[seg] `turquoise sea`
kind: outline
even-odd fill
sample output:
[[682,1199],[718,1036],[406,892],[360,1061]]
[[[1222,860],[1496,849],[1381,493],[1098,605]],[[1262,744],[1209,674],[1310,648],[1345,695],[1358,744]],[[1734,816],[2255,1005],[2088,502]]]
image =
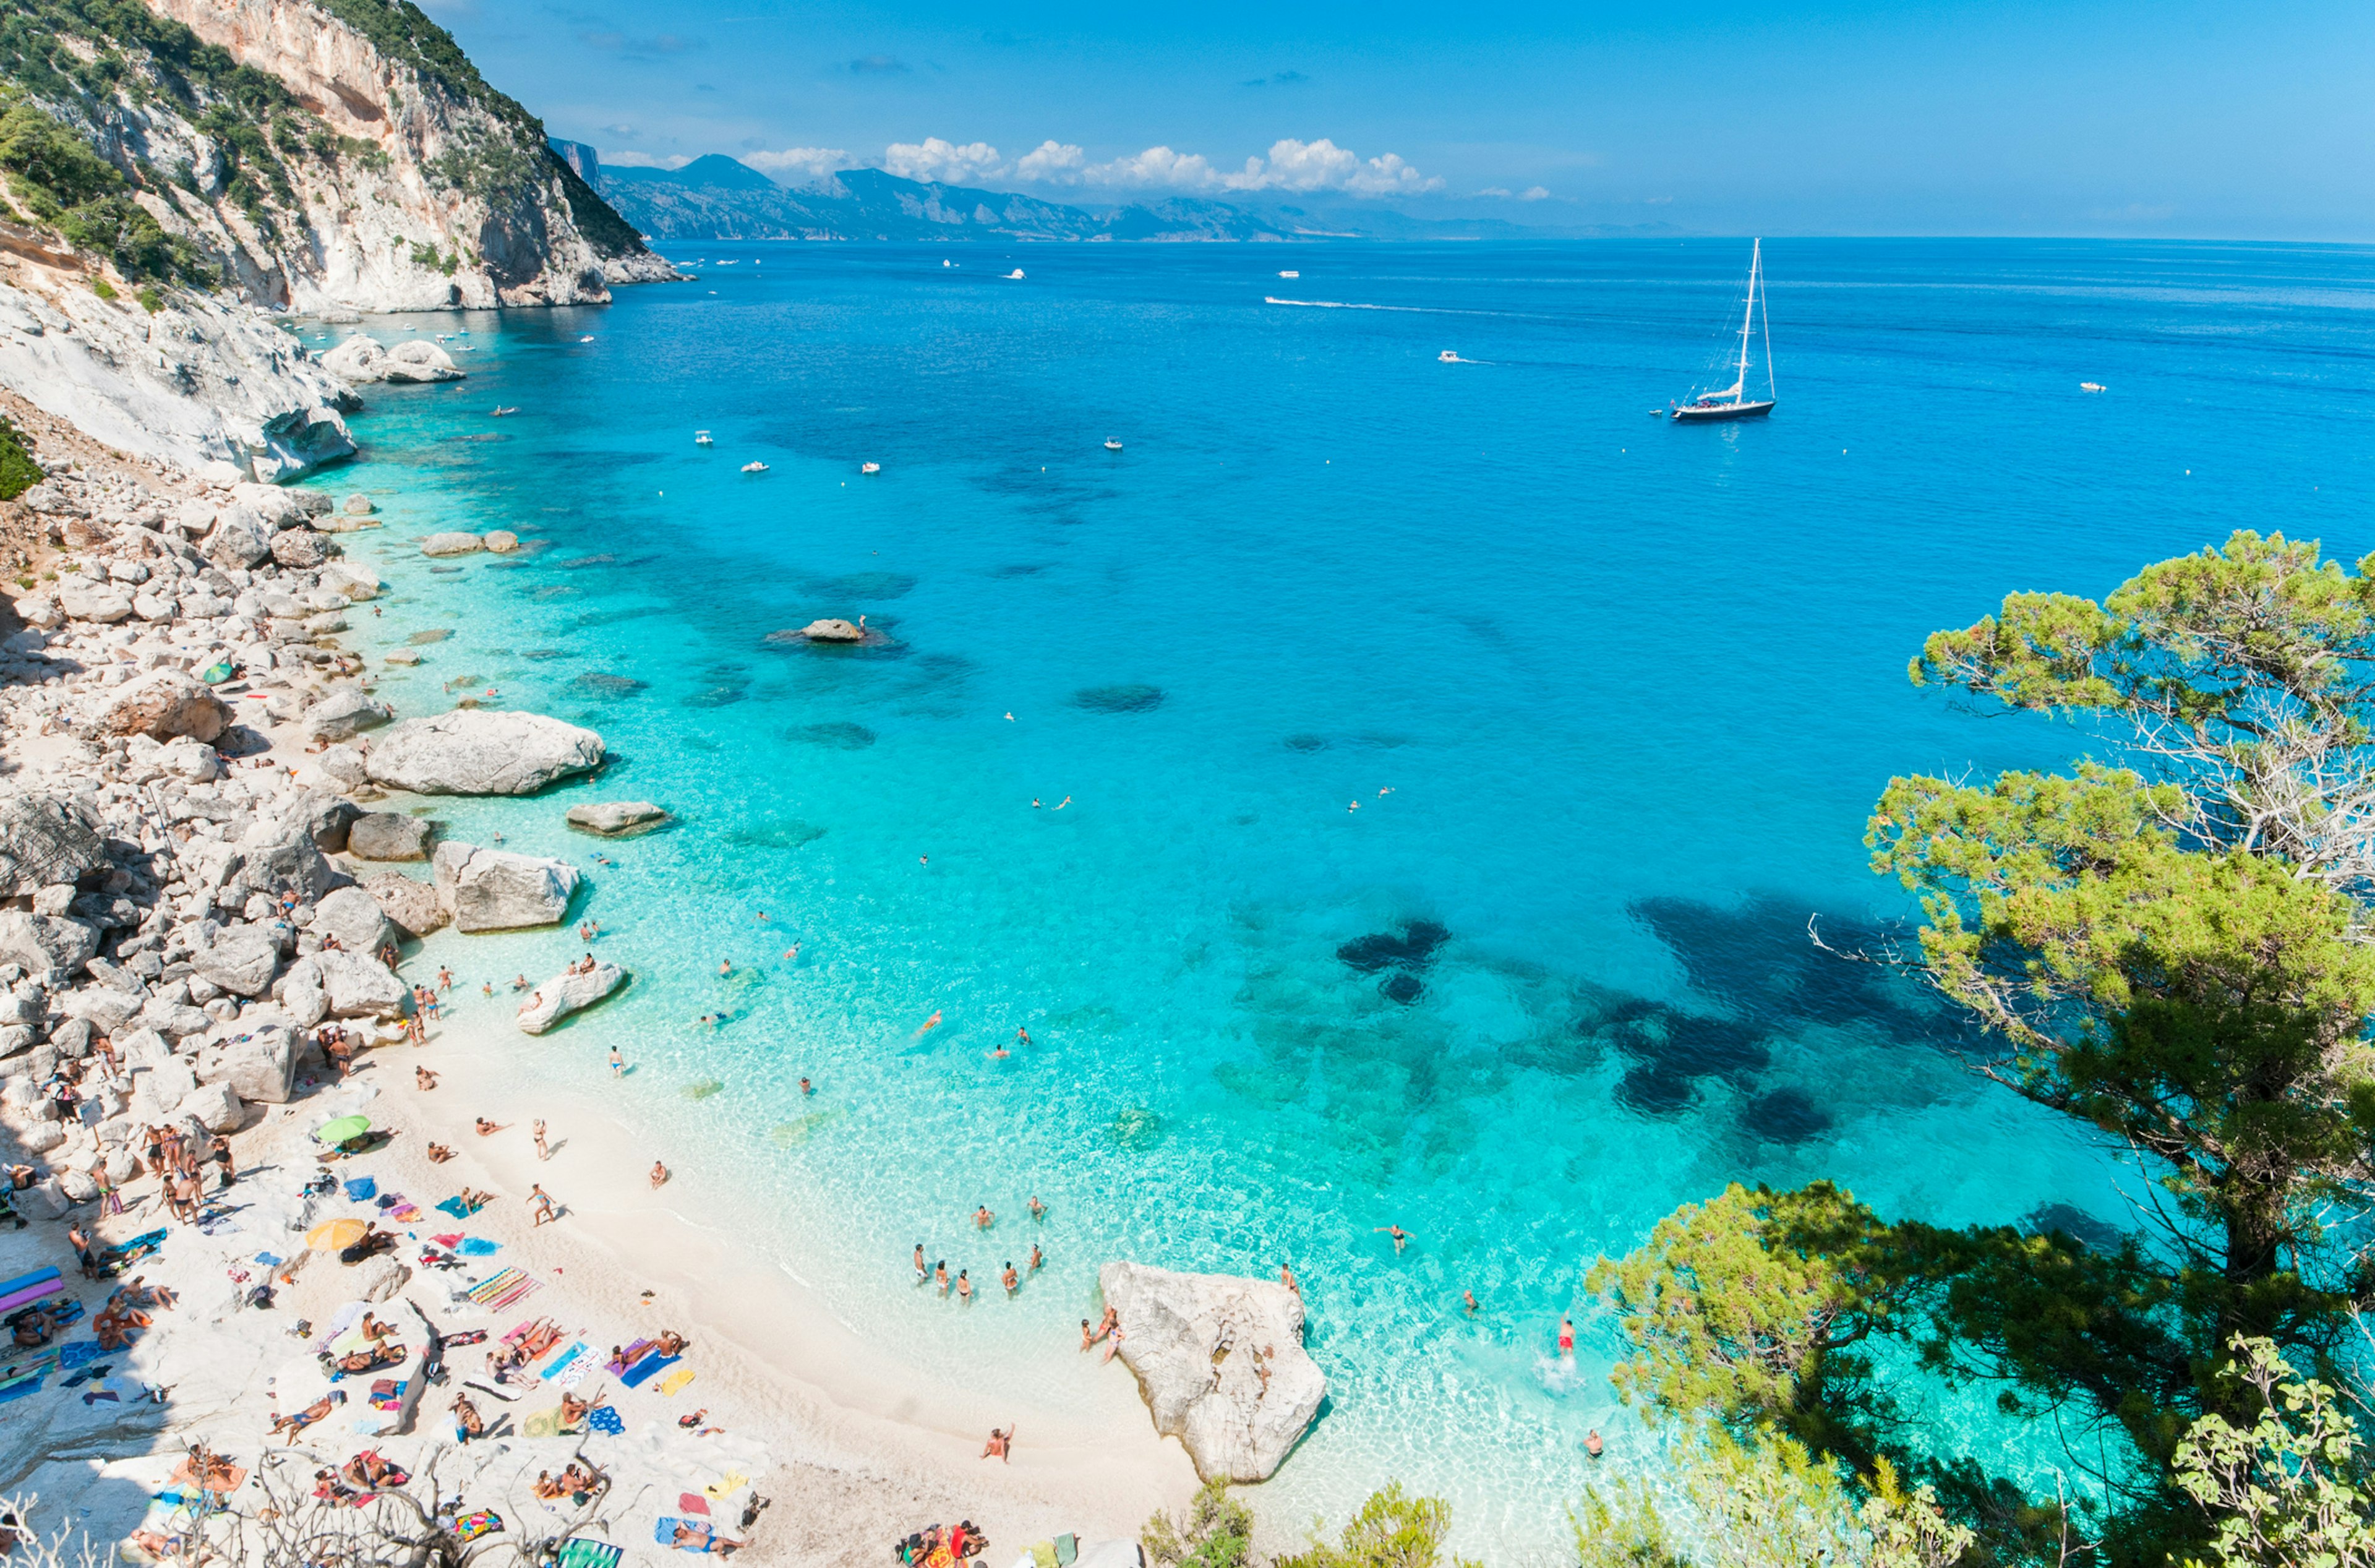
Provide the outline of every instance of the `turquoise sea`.
[[[596,1085],[613,1041],[641,1066],[619,1102],[656,1142],[768,1194],[752,1233],[868,1340],[973,1387],[1033,1390],[1072,1349],[1103,1259],[1303,1278],[1330,1403],[1260,1503],[1284,1520],[1342,1512],[1388,1476],[1449,1496],[1470,1547],[1554,1539],[1597,1425],[1625,1467],[1655,1452],[1608,1388],[1613,1334],[1579,1292],[1586,1267],[1725,1183],[1835,1178],[1892,1215],[2125,1227],[2124,1169],[2086,1136],[1965,1074],[1944,1052],[1951,1026],[1914,991],[1814,949],[1808,919],[1845,943],[1908,913],[1864,863],[1862,818],[1890,773],[2055,763],[2087,744],[2080,729],[1966,713],[1903,675],[1926,631],[1975,619],[2014,588],[2105,592],[2138,565],[2254,526],[2375,548],[2375,252],[2313,247],[1778,241],[1765,247],[1780,407],[1767,423],[1682,429],[1651,418],[1722,349],[1748,244],[1700,240],[1518,246],[677,246],[699,281],[624,290],[610,309],[374,319],[375,336],[452,335],[465,383],[371,391],[362,461],[317,482],[377,497],[388,525],[347,542],[394,585],[367,650],[451,629],[381,689],[411,713],[470,690],[598,727],[617,759],[598,785],[554,800],[441,807],[449,833],[567,855],[594,874],[585,909],[634,987],[521,1056],[555,1079]],[[960,1310],[910,1286],[914,1243],[985,1283],[1037,1239],[1052,1261],[1019,1298]],[[559,811],[585,797],[655,799],[679,819],[597,867]],[[409,542],[434,528],[517,529],[530,552],[434,569]],[[1951,1400],[1938,1421],[2029,1477],[2051,1456]],[[489,974],[548,972],[578,945],[560,935],[484,939]],[[887,643],[833,651],[769,640],[821,615],[865,616]],[[1576,1362],[1551,1353],[1563,1313],[1583,1330]]]

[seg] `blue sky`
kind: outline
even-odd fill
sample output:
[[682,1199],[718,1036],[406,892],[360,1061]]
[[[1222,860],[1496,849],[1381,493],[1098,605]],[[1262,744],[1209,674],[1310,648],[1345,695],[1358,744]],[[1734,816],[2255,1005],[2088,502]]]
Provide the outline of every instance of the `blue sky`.
[[1174,8],[1031,2],[986,11],[937,0],[897,6],[784,0],[433,0],[429,6],[493,79],[563,136],[594,143],[609,159],[668,161],[724,151],[794,181],[817,169],[864,164],[1091,203],[1186,193],[1239,199],[1381,201],[1414,214],[1492,214],[1554,224],[1658,222],[1726,232],[2159,235],[2318,240],[2375,240],[2375,5],[2316,0],[2209,5],[2195,0],[1806,5],[1577,0],[1566,5],[1214,4]]

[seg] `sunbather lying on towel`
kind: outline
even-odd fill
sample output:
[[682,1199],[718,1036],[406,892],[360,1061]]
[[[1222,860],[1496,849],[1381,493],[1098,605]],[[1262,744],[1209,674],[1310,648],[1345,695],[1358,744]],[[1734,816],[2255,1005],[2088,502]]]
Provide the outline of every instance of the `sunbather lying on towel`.
[[13,1322],[13,1340],[18,1348],[33,1349],[46,1346],[53,1336],[53,1327],[49,1313],[37,1307],[15,1315]]
[[712,1526],[703,1523],[679,1520],[672,1533],[671,1544],[679,1550],[728,1555],[747,1543],[718,1537]]
[[338,1472],[346,1480],[367,1491],[403,1486],[408,1481],[408,1473],[372,1450],[365,1450],[351,1457]]
[[536,1359],[549,1351],[562,1337],[562,1330],[549,1318],[538,1319],[520,1342],[520,1348],[526,1359]]
[[146,1321],[115,1306],[112,1305],[102,1310],[92,1321],[92,1327],[101,1348],[108,1350],[120,1350],[127,1349],[135,1333],[146,1326]]
[[362,1375],[403,1363],[408,1353],[407,1348],[400,1345],[377,1345],[337,1358],[324,1352],[325,1367],[334,1382],[347,1376]]
[[287,1437],[291,1438],[325,1417],[337,1406],[345,1403],[346,1396],[343,1390],[333,1390],[310,1406],[293,1414],[283,1414],[274,1420],[268,1436],[275,1438]]

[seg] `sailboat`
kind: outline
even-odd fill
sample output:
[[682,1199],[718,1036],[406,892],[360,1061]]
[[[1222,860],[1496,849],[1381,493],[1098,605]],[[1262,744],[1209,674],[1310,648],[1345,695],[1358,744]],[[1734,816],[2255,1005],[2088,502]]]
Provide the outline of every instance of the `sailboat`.
[[[1744,310],[1735,380],[1729,387],[1701,395],[1689,404],[1672,407],[1672,417],[1676,421],[1730,420],[1767,416],[1776,406],[1769,343],[1769,324],[1764,324],[1759,312],[1759,285],[1761,278],[1761,239],[1754,242],[1747,301]],[[1744,394],[1752,336],[1761,324],[1765,325],[1765,359],[1767,373],[1767,396],[1762,400],[1752,400]]]

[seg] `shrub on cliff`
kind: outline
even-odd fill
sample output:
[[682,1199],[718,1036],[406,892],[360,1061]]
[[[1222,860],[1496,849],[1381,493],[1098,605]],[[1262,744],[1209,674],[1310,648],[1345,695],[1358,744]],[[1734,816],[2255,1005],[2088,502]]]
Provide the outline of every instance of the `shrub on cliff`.
[[6,172],[10,191],[32,216],[50,224],[77,250],[112,261],[127,277],[209,282],[211,275],[187,240],[168,233],[155,217],[130,196],[130,181],[71,129],[19,94],[0,88],[0,170]]
[[13,501],[47,477],[36,463],[21,433],[11,421],[0,417],[0,500]]

